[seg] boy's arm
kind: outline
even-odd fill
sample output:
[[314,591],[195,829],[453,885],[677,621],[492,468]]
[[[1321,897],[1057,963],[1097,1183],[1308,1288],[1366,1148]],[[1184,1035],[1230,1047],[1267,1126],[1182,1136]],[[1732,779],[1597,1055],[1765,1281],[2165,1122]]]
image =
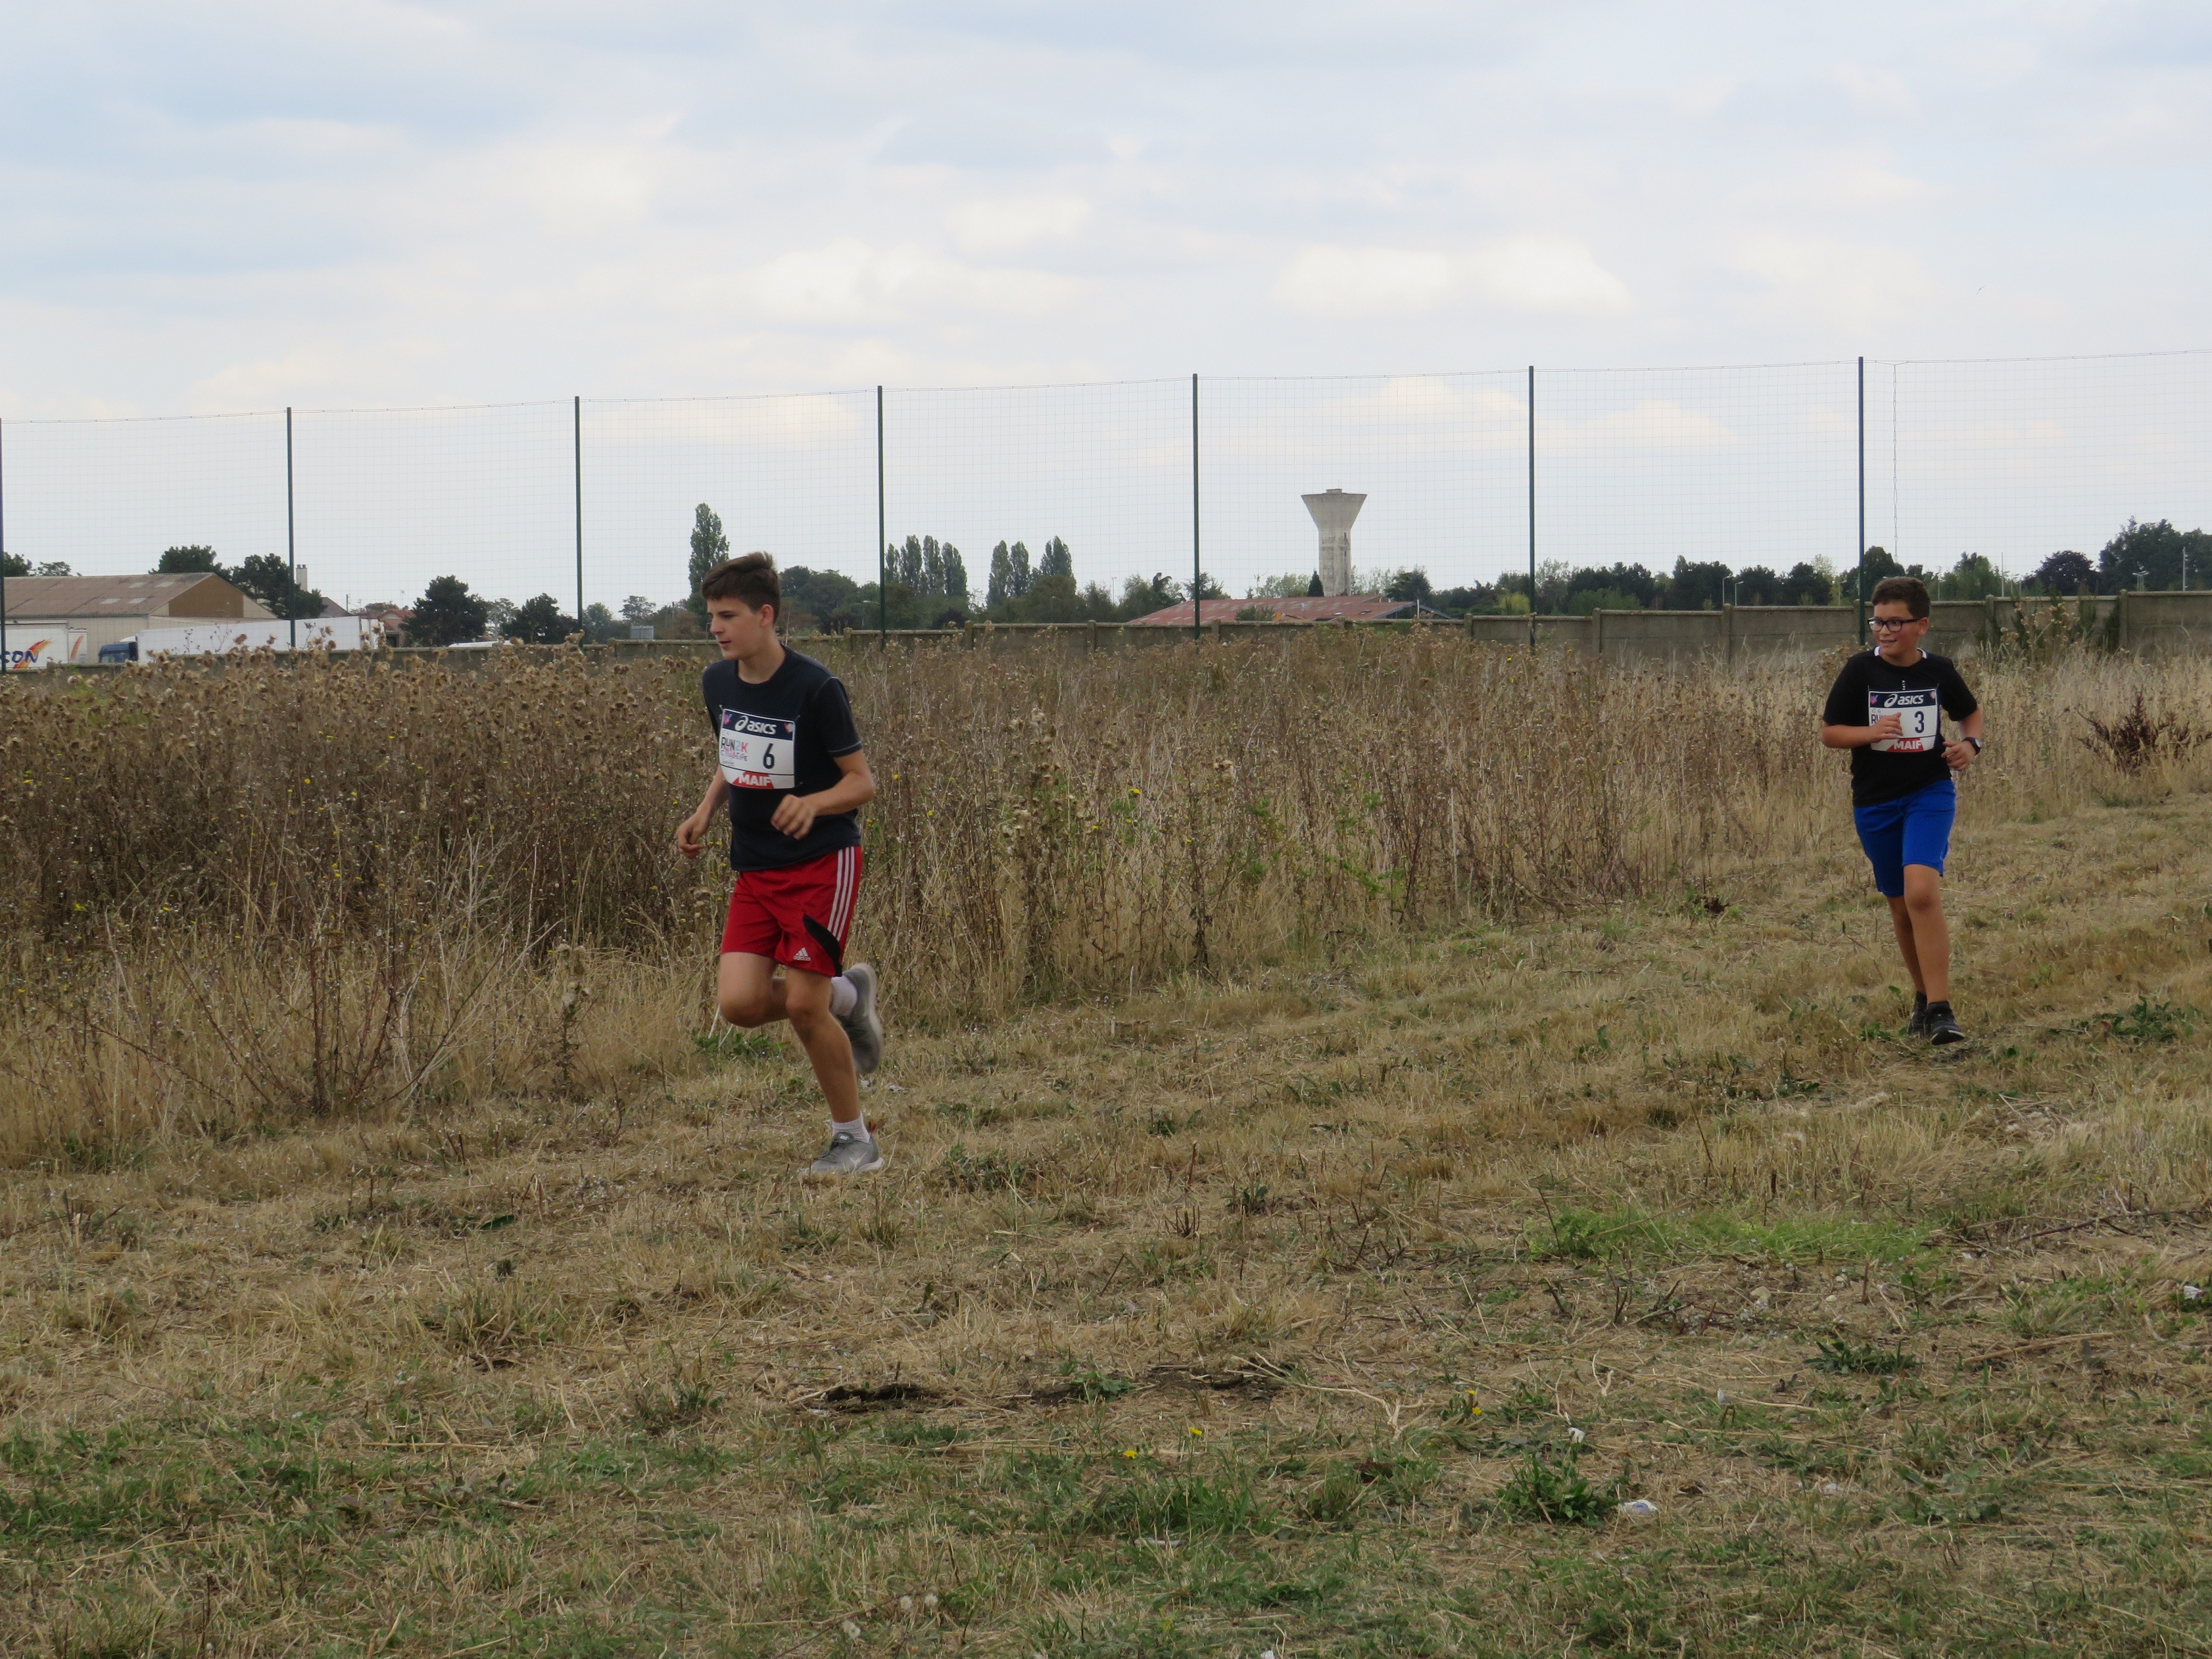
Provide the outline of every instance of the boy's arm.
[[1823,708],[1820,738],[1824,745],[1835,749],[1852,749],[1902,734],[1901,717],[1892,713],[1869,725],[1851,717],[1865,708],[1864,682],[1848,667],[1832,688]]
[[1894,738],[1902,735],[1901,717],[1891,713],[1883,716],[1872,725],[1832,725],[1824,722],[1820,729],[1821,742],[1826,746],[1837,749],[1847,749],[1868,745],[1887,738]]
[[[1960,740],[1945,744],[1945,757],[1953,771],[1962,771],[1972,763],[1979,752],[1972,741]],[[1958,720],[1957,726],[1963,739],[1980,739],[1984,731],[1984,712],[1978,706],[1968,714]]]
[[780,804],[772,820],[774,827],[794,839],[802,839],[810,832],[817,816],[852,811],[872,800],[877,787],[863,750],[833,757],[842,774],[838,781],[827,789],[811,795],[789,794]]
[[717,768],[700,805],[678,826],[676,836],[678,851],[687,859],[697,857],[703,848],[705,835],[714,813],[727,796],[729,786]]

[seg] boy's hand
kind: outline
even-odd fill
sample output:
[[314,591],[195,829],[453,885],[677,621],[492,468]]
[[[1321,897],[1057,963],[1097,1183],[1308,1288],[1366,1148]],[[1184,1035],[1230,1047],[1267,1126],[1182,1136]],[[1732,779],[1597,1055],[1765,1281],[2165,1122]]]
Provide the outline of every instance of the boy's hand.
[[803,839],[811,832],[817,815],[811,799],[793,793],[787,796],[779,805],[772,818],[772,826],[794,840]]
[[1903,733],[1901,716],[1893,713],[1882,715],[1872,724],[1869,743],[1901,737]]
[[705,835],[712,815],[705,811],[696,811],[677,826],[676,839],[678,850],[685,859],[696,859],[703,849]]
[[1945,757],[1951,769],[1961,773],[1969,767],[1977,757],[1977,751],[1970,742],[1951,741],[1945,745]]

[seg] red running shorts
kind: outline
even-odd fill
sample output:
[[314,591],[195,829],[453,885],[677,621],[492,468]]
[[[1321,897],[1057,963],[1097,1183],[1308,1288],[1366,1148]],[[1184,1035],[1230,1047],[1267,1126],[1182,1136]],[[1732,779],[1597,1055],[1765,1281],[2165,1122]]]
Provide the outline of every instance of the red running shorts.
[[788,968],[831,977],[840,974],[862,870],[862,853],[857,846],[793,866],[739,872],[733,888],[721,945],[723,954],[736,952],[765,957]]

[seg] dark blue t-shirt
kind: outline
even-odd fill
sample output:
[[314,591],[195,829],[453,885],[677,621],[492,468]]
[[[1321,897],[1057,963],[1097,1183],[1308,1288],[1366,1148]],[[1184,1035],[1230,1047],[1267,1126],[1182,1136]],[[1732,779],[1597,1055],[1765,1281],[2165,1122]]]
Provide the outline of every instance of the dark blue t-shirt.
[[717,737],[719,769],[727,785],[731,825],[730,862],[735,871],[778,868],[808,861],[860,844],[855,812],[818,815],[808,836],[796,840],[772,826],[779,803],[791,793],[812,794],[830,788],[843,775],[835,759],[862,749],[844,687],[821,662],[787,649],[783,662],[769,679],[755,685],[743,681],[734,660],[720,660],[703,672],[702,698]]

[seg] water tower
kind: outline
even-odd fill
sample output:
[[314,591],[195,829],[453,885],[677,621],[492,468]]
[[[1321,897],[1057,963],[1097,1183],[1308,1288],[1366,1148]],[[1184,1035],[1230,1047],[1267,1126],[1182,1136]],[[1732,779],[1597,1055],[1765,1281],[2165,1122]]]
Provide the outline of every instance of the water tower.
[[1304,494],[1302,498],[1320,532],[1320,573],[1323,595],[1335,598],[1348,593],[1352,582],[1349,532],[1366,498],[1364,493],[1348,493],[1333,487],[1323,492]]

